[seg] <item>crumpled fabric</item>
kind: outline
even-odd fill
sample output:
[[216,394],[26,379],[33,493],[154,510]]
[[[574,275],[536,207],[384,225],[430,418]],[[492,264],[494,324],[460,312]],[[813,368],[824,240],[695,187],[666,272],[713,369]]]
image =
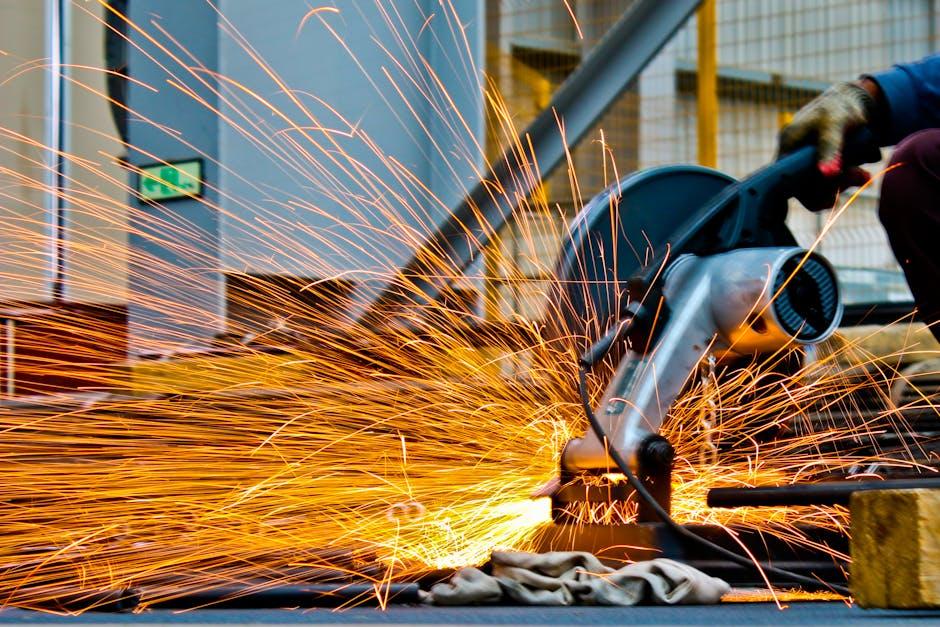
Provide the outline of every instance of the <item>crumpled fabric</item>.
[[584,552],[552,552],[539,554],[522,552],[493,552],[491,559],[491,575],[471,567],[460,569],[449,581],[435,584],[425,596],[425,602],[437,605],[465,605],[507,603],[528,605],[565,606],[580,604],[591,605],[628,606],[643,604],[715,604],[731,589],[728,583],[677,561],[661,558],[635,563],[616,569],[605,566],[594,555]]

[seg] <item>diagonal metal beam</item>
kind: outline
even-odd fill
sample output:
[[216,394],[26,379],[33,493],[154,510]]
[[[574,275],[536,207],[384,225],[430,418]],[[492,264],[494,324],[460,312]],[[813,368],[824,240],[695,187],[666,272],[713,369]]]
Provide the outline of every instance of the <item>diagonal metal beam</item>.
[[[408,277],[417,290],[404,294],[396,290],[396,280],[379,290],[361,285],[354,293],[352,318],[362,323],[375,323],[383,312],[399,303],[419,301],[422,296],[430,303],[438,298],[449,282],[440,276],[442,268],[427,259],[444,255],[454,275],[464,270],[475,260],[494,233],[504,225],[519,202],[529,196],[537,184],[565,159],[567,148],[580,140],[685,22],[702,0],[637,0],[556,91],[550,103],[520,135],[521,146],[530,146],[537,161],[537,177],[517,170],[518,160],[509,150],[493,166],[491,176],[477,185],[453,210],[448,218],[426,240],[409,262],[400,269],[399,277]],[[564,126],[564,137],[559,129],[559,119]]]

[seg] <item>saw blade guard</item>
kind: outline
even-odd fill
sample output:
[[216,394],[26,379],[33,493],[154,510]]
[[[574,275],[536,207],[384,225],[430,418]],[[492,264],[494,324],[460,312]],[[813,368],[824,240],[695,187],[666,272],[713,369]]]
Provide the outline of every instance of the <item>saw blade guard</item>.
[[[662,321],[654,321],[654,340],[647,346],[632,345],[627,351],[605,391],[596,413],[612,446],[634,465],[640,444],[652,434],[657,434],[672,405],[706,352],[722,355],[755,355],[777,351],[787,346],[817,343],[829,337],[841,321],[842,309],[835,272],[824,257],[794,246],[742,249],[710,256],[682,255],[671,264],[663,278]],[[569,442],[562,455],[562,467],[569,471],[608,471],[614,466],[604,445],[593,432]]]

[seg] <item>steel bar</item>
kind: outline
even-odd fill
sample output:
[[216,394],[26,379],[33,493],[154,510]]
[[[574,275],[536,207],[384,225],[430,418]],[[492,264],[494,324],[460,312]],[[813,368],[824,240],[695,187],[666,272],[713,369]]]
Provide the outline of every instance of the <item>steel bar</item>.
[[147,601],[148,593],[147,588],[104,591],[99,592],[67,589],[43,592],[44,600],[30,603],[28,608],[60,612],[130,612],[144,608],[161,609],[234,608],[251,609],[304,608],[376,605],[381,600],[390,604],[413,604],[419,602],[419,583],[395,583],[378,587],[371,583],[359,582],[269,585],[264,582],[251,583],[224,585],[198,591],[182,593],[178,596]]
[[713,168],[717,168],[718,116],[717,26],[716,7],[717,0],[704,0],[697,14],[698,46],[697,73],[697,120],[698,164]]
[[844,481],[747,488],[714,488],[707,494],[707,503],[709,507],[728,508],[748,506],[788,506],[811,505],[848,505],[852,493],[860,491],[910,489],[927,488],[940,489],[940,477],[924,477],[918,478],[870,481]]
[[50,193],[47,204],[50,235],[49,241],[50,255],[50,294],[53,302],[64,301],[66,288],[66,209],[65,196],[67,189],[66,154],[69,148],[67,117],[69,113],[69,87],[67,75],[71,54],[71,44],[70,3],[65,0],[45,0],[46,48],[49,59],[46,78],[46,129],[45,138],[47,155]]
[[[141,595],[139,589],[131,588],[97,591],[64,588],[60,590],[50,590],[44,589],[34,594],[40,599],[23,604],[21,607],[38,610],[64,613],[79,612],[125,613],[133,611],[138,605]],[[17,595],[28,598],[31,591],[28,587],[17,591]]]
[[922,319],[919,313],[915,311],[915,306],[913,302],[885,302],[881,303],[854,303],[845,305],[841,326],[880,325],[894,324],[899,321],[913,320],[918,321]]
[[376,605],[381,598],[391,604],[411,604],[419,602],[419,585],[414,583],[396,583],[382,586],[380,590],[371,583],[348,583],[344,584],[321,584],[279,585],[266,588],[248,585],[233,585],[221,586],[202,591],[183,594],[176,597],[143,604],[149,608],[171,609],[222,608],[266,609],[285,608],[304,608]]
[[[419,246],[411,260],[400,269],[398,278],[405,277],[415,289],[402,294],[399,281],[393,281],[378,289],[374,286],[360,285],[353,294],[353,304],[349,317],[365,325],[372,325],[397,304],[425,299],[431,303],[441,295],[449,280],[441,274],[456,275],[476,260],[492,237],[506,222],[518,203],[529,196],[539,182],[564,160],[568,148],[580,140],[698,7],[701,0],[637,0],[556,91],[550,103],[520,135],[521,146],[531,146],[534,173],[522,171],[512,148],[493,163],[489,178],[477,184],[441,225]],[[445,258],[444,268],[430,259]]]

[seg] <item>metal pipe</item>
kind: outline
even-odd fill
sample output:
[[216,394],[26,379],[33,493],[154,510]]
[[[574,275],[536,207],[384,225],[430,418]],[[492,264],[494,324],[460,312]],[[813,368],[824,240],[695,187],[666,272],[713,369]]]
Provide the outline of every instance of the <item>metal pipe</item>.
[[716,0],[703,0],[697,14],[698,59],[697,64],[697,124],[698,164],[708,167],[717,168],[718,111],[717,52],[717,35]]
[[214,587],[206,590],[186,593],[177,597],[142,603],[145,607],[155,609],[194,609],[208,607],[213,609],[230,608],[255,609],[334,607],[358,605],[377,605],[381,597],[391,604],[410,604],[419,603],[419,585],[415,583],[397,583],[381,586],[380,590],[373,583],[343,583],[339,584],[306,584],[280,585],[264,588],[257,585],[234,585]]
[[[592,50],[579,66],[555,92],[549,104],[520,135],[520,145],[531,147],[535,161],[531,164],[532,172],[523,172],[512,147],[493,164],[487,180],[479,182],[452,211],[449,217],[421,243],[411,260],[398,271],[396,279],[382,285],[359,285],[353,294],[349,318],[365,325],[381,323],[389,310],[402,303],[437,300],[452,276],[465,270],[477,257],[512,214],[518,203],[528,197],[556,166],[563,162],[570,147],[576,144],[655,56],[698,7],[702,0],[637,0]],[[413,285],[413,289],[402,289],[401,278]],[[559,120],[563,124],[564,133],[559,130]]]
[[909,320],[922,321],[921,313],[915,310],[915,304],[911,301],[902,301],[900,302],[853,303],[845,306],[841,327],[858,326],[866,324],[879,325],[893,324],[904,318]]
[[707,495],[707,506],[719,508],[731,508],[747,506],[768,506],[848,505],[852,493],[862,491],[912,489],[940,489],[940,477],[926,477],[920,478],[895,479],[872,481],[843,481],[746,488],[712,488]]
[[48,155],[48,187],[51,191],[47,206],[50,235],[50,249],[51,297],[53,302],[61,302],[65,299],[66,248],[66,206],[65,202],[66,180],[66,162],[65,155],[68,148],[68,135],[66,121],[68,110],[68,91],[66,77],[70,43],[68,31],[70,10],[68,0],[46,0],[45,9],[47,55],[49,60],[46,78],[46,144]]
[[71,612],[89,611],[102,612],[128,612],[143,609],[170,609],[183,610],[209,607],[213,609],[232,608],[249,609],[305,608],[352,606],[376,606],[380,599],[389,604],[415,604],[420,602],[419,583],[396,583],[379,587],[371,583],[354,582],[323,584],[297,584],[265,586],[263,582],[220,586],[198,591],[183,593],[178,596],[147,601],[148,593],[147,588],[130,588],[118,590],[92,591],[67,589],[43,591],[44,599],[24,605],[34,609]]
[[[74,613],[83,612],[121,613],[134,611],[140,602],[141,594],[139,589],[129,588],[99,591],[64,588],[60,590],[51,590],[43,589],[41,593],[37,591],[36,596],[41,596],[41,599],[24,602],[21,607],[38,610]],[[30,589],[26,588],[16,591],[25,598],[29,598]]]

